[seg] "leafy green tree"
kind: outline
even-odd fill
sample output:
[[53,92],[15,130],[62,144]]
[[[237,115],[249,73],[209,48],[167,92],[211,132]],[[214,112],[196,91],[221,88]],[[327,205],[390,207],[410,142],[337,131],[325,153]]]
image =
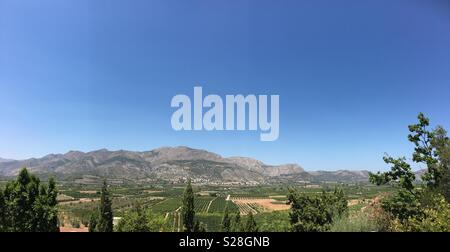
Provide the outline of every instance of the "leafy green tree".
[[229,215],[228,203],[225,208],[224,215],[222,219],[221,226],[221,231],[224,232],[230,232],[231,230],[231,219]]
[[256,221],[254,220],[253,213],[250,211],[247,217],[246,223],[244,227],[244,232],[258,232],[258,229]]
[[151,232],[157,232],[167,230],[169,230],[171,227],[170,223],[167,221],[164,215],[162,215],[152,212],[151,209],[147,209],[146,214],[146,216],[148,228]]
[[51,178],[48,183],[48,186],[42,185],[37,177],[28,173],[27,169],[23,168],[20,172],[16,180],[8,182],[4,191],[0,192],[0,230],[4,231],[21,232],[58,232],[59,230],[57,215],[58,211],[56,198],[57,192],[55,181]]
[[289,220],[289,212],[285,211],[274,211],[270,212],[262,212],[255,216],[255,221],[257,222],[258,226],[258,231],[261,232],[287,232],[291,231],[291,226]]
[[431,221],[429,214],[434,211],[425,211],[425,209],[438,209],[442,210],[443,205],[437,206],[441,194],[448,200],[448,184],[450,143],[445,131],[441,126],[432,131],[428,130],[429,120],[421,113],[418,114],[418,123],[407,126],[409,130],[408,140],[413,143],[415,147],[412,156],[412,160],[417,163],[421,163],[426,165],[427,169],[422,178],[424,184],[420,185],[416,182],[414,173],[404,157],[395,159],[388,156],[384,156],[384,161],[391,166],[391,170],[383,173],[371,174],[369,178],[371,182],[377,185],[389,184],[399,188],[398,192],[392,196],[383,200],[382,207],[388,214],[392,215],[391,225],[392,230],[408,230],[412,223],[426,220]]
[[122,232],[156,232],[163,231],[167,224],[163,216],[155,214],[149,209],[144,209],[138,204],[133,207],[130,211],[126,212],[122,219],[119,222],[117,226],[117,231]]
[[431,145],[436,148],[436,153],[438,157],[439,162],[438,163],[438,167],[440,174],[440,182],[437,186],[436,190],[443,195],[448,202],[450,202],[450,140],[445,129],[439,126],[434,130],[434,137],[432,140]]
[[140,205],[136,205],[122,217],[118,224],[117,231],[122,232],[148,232],[150,231],[148,226],[146,217],[145,212]]
[[100,204],[99,213],[99,218],[96,230],[99,232],[113,232],[113,220],[112,201],[109,193],[108,186],[106,182],[106,180],[104,180],[101,192]]
[[407,228],[401,231],[424,232],[450,232],[450,205],[441,194],[435,194],[432,198],[433,202],[428,204],[423,210],[423,217],[413,217],[409,219],[406,225],[399,226],[402,228]]
[[402,158],[395,159],[389,156],[386,156],[382,158],[387,164],[391,164],[391,170],[387,172],[374,174],[371,173],[369,179],[373,184],[380,185],[389,184],[397,186],[397,187],[405,190],[414,195],[416,194],[415,189],[414,183],[415,179],[415,175],[410,166],[406,161],[406,158],[402,157]]
[[289,203],[291,204],[290,220],[293,232],[318,232],[327,231],[330,227],[333,220],[334,215],[334,211],[332,206],[330,206],[330,201],[324,191],[321,195],[309,195],[292,190],[288,196]]
[[189,179],[185,190],[183,196],[182,206],[181,211],[183,226],[185,232],[193,232],[194,230],[194,220],[195,216],[194,203],[194,195],[193,190],[191,184],[191,180]]
[[334,211],[333,215],[339,217],[343,217],[348,214],[348,202],[344,192],[342,188],[337,187],[336,186],[332,196],[330,198],[329,196],[330,204],[334,207]]
[[[425,117],[423,113],[419,113],[418,118],[419,123],[408,126],[409,131],[408,140],[413,143],[415,147],[412,156],[412,160],[417,163],[426,164],[427,170],[422,178],[426,183],[427,189],[435,189],[442,185],[442,180],[449,169],[450,150],[449,147],[450,143],[445,130],[441,127],[437,127],[435,130],[429,131],[429,119]],[[391,171],[384,173],[371,174],[371,181],[378,185],[393,182],[397,184],[403,189],[408,190],[412,195],[416,194],[414,182],[415,176],[405,158],[394,159],[390,157],[384,157],[385,162],[392,165]]]
[[407,139],[415,145],[415,150],[412,156],[413,161],[417,163],[423,163],[427,165],[427,172],[424,174],[423,179],[429,187],[436,187],[439,183],[442,176],[442,172],[438,164],[439,160],[437,159],[438,151],[432,143],[435,136],[435,132],[428,130],[429,123],[429,119],[425,117],[423,113],[419,113],[418,117],[419,123],[408,126],[410,133]]
[[414,184],[415,179],[415,175],[405,158],[401,158],[395,159],[386,155],[383,159],[387,163],[392,165],[390,171],[382,173],[378,172],[377,174],[370,174],[369,181],[377,185],[390,184],[399,189],[397,194],[396,194],[388,200],[383,200],[382,205],[383,209],[395,217],[401,220],[406,220],[411,217],[420,214],[420,204],[417,196],[419,192],[417,190]]

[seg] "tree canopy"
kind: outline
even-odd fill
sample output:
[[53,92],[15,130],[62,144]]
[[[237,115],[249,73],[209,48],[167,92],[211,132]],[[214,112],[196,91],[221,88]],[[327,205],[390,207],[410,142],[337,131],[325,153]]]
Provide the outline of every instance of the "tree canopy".
[[112,200],[109,193],[108,186],[105,179],[101,191],[100,204],[98,210],[93,213],[90,220],[89,227],[89,232],[113,232],[113,217],[112,204]]
[[388,156],[384,156],[384,161],[391,166],[391,170],[383,173],[370,174],[370,181],[377,185],[389,184],[398,188],[397,193],[383,200],[382,207],[390,217],[390,229],[400,231],[426,231],[445,230],[450,231],[450,220],[447,218],[449,214],[449,201],[450,161],[450,142],[446,132],[440,125],[433,130],[428,129],[430,123],[429,119],[421,113],[417,116],[418,123],[407,126],[409,130],[408,140],[414,144],[414,151],[412,154],[412,161],[426,166],[426,170],[422,178],[422,183],[417,182],[415,175],[405,157],[395,158]]
[[58,193],[54,179],[50,178],[47,185],[42,184],[36,176],[29,174],[25,167],[20,172],[16,180],[8,182],[4,190],[0,190],[0,231],[9,232],[59,232],[58,218],[57,197]]

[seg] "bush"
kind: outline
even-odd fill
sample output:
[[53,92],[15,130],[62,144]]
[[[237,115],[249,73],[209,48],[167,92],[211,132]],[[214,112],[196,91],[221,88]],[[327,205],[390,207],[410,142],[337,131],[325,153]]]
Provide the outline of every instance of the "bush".
[[289,203],[291,204],[290,221],[292,227],[292,231],[297,232],[321,232],[329,230],[332,224],[333,219],[346,216],[348,212],[347,201],[343,192],[341,189],[336,188],[333,193],[327,193],[324,191],[318,195],[309,195],[292,190],[288,197]]
[[258,224],[259,231],[264,232],[288,232],[292,229],[291,228],[289,220],[289,212],[287,211],[276,211],[272,212],[262,213],[255,215],[255,220]]
[[377,223],[374,219],[370,217],[370,215],[365,212],[358,212],[351,216],[346,216],[337,218],[333,223],[329,231],[334,232],[368,232],[379,231],[379,227]]
[[391,228],[393,231],[428,232],[450,232],[450,205],[445,199],[443,195],[439,194],[435,194],[427,206],[424,206],[421,216],[415,216],[411,217],[407,220],[402,222],[398,219],[394,219],[392,222]]
[[157,214],[153,213],[150,209],[144,209],[139,206],[134,206],[131,210],[124,214],[123,218],[119,222],[116,228],[117,232],[157,232],[162,231],[167,228],[167,224],[164,216]]

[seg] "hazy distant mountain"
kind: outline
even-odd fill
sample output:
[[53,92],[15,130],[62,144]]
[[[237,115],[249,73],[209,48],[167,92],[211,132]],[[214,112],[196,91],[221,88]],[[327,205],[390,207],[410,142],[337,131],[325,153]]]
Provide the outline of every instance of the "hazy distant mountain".
[[368,180],[369,175],[369,171],[363,170],[349,171],[351,170],[339,170],[337,171],[320,171],[308,172],[312,175],[312,180],[316,182],[367,182]]
[[363,171],[314,172],[309,173],[297,164],[273,165],[268,165],[258,160],[245,157],[234,157],[224,158],[217,154],[202,150],[185,147],[164,147],[149,151],[139,152],[121,150],[113,151],[102,149],[90,152],[71,151],[65,154],[50,154],[41,158],[33,158],[25,160],[11,160],[4,162],[0,162],[0,176],[16,176],[22,167],[26,167],[31,171],[42,176],[51,175],[58,177],[58,179],[87,183],[106,178],[116,180],[120,183],[127,182],[142,183],[160,180],[175,182],[182,181],[190,177],[196,182],[218,184],[228,183],[249,184],[257,184],[273,182],[327,181],[352,181],[367,180],[367,172]]

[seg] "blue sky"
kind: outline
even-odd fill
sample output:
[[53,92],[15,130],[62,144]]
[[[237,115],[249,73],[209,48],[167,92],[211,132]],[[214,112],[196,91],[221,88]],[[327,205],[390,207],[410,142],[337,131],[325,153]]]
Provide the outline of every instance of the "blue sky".
[[[90,151],[98,148],[137,150],[149,150],[157,147],[183,145],[210,150],[225,156],[250,156],[271,164],[296,162],[308,170],[364,169],[377,170],[387,169],[381,158],[385,152],[395,156],[410,155],[412,147],[407,141],[407,125],[413,123],[418,112],[422,111],[431,118],[432,123],[450,128],[450,4],[446,1],[386,1],[213,1],[154,0],[150,1],[92,1],[88,0],[66,1],[28,1],[0,0],[0,158],[18,158],[39,157],[49,153],[64,153],[70,150]],[[169,122],[174,109],[170,107],[170,99],[177,94],[187,94],[192,97],[195,85],[202,85],[204,94],[280,94],[280,138],[274,142],[259,142],[259,132],[239,132],[173,131]]]

